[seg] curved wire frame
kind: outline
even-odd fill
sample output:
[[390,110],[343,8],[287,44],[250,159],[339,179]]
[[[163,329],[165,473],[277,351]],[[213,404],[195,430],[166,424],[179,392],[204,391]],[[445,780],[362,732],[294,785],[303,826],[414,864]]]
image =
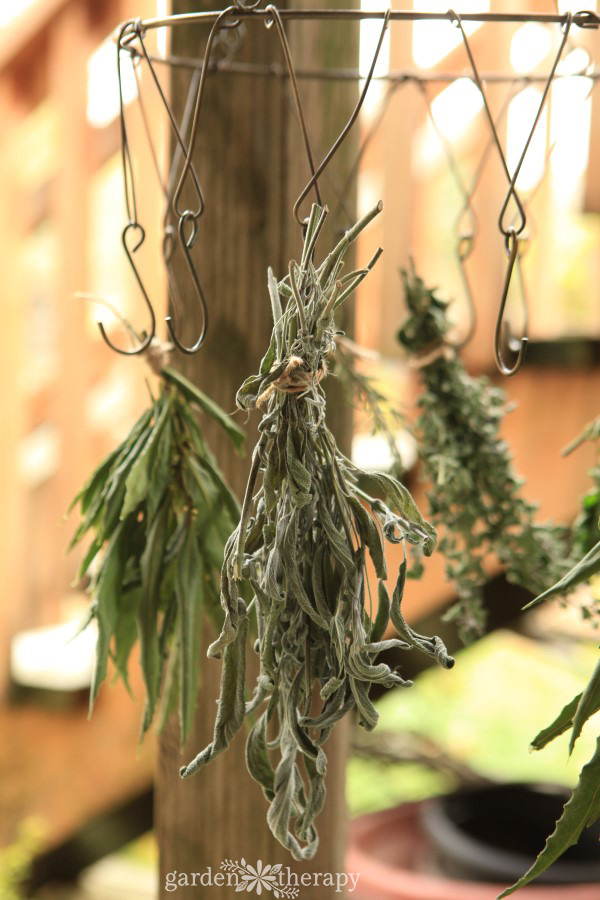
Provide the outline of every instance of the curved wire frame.
[[[265,9],[273,18],[264,20],[266,27],[270,28],[272,24],[275,24],[284,56],[287,71],[304,144],[305,150],[313,180],[316,201],[319,206],[323,205],[319,189],[313,154],[300,97],[297,78],[289,44],[279,11],[275,5],[269,4]],[[298,219],[299,224],[304,225],[304,223]]]
[[[494,353],[497,365],[502,374],[509,376],[515,375],[523,364],[528,340],[527,335],[528,312],[522,272],[520,268],[519,237],[524,231],[527,223],[527,215],[516,189],[516,182],[543,110],[545,102],[573,22],[573,14],[567,13],[561,28],[563,36],[545,85],[535,118],[512,176],[511,175],[488,102],[487,96],[460,15],[452,9],[448,11],[449,20],[459,28],[475,81],[482,98],[486,115],[493,139],[498,151],[509,185],[498,219],[498,228],[504,236],[508,257],[508,264],[496,324],[494,340]],[[524,332],[519,341],[517,356],[512,366],[508,366],[502,357],[501,344],[504,331],[509,328],[504,322],[505,309],[515,262],[519,271],[522,289],[522,298],[524,309]],[[520,220],[518,224],[505,226],[504,219],[511,197],[517,205]],[[508,343],[512,345],[513,341],[509,333]]]
[[375,69],[383,41],[390,20],[391,10],[389,7],[385,13],[382,27],[369,70],[362,90],[356,105],[348,121],[342,130],[313,175],[298,197],[293,208],[293,213],[297,221],[303,225],[306,220],[300,218],[298,212],[301,205],[340,147],[358,117],[368,91]]
[[[122,231],[121,239],[128,261],[141,292],[150,316],[151,327],[138,346],[131,349],[120,348],[111,341],[101,320],[97,322],[102,339],[112,350],[121,355],[132,356],[142,354],[147,350],[155,336],[156,330],[156,318],[154,309],[133,259],[133,255],[145,241],[145,230],[138,220],[133,167],[127,132],[122,85],[121,56],[121,41],[130,28],[130,22],[123,24],[118,36],[116,55],[119,98],[119,115],[121,142],[121,153],[126,211],[129,220]],[[130,249],[128,245],[128,234],[138,233],[138,239]]]

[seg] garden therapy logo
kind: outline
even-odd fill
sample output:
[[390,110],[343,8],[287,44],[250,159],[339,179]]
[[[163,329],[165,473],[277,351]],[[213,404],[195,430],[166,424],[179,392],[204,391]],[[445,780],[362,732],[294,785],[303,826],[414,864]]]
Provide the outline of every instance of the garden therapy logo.
[[269,895],[277,900],[287,898],[299,898],[302,887],[315,887],[334,888],[336,893],[353,893],[357,886],[360,875],[356,873],[314,873],[306,872],[298,874],[280,865],[264,865],[260,859],[254,867],[243,858],[239,862],[227,859],[220,864],[221,871],[214,873],[210,867],[202,873],[187,873],[174,871],[166,874],[165,890],[169,892],[188,887],[234,887],[235,891]]

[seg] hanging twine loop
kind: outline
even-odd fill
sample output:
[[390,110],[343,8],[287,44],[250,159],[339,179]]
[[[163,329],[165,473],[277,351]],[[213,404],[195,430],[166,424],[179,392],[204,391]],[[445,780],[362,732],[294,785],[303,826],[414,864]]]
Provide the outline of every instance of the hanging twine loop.
[[171,358],[171,354],[174,348],[173,344],[162,340],[154,336],[149,345],[144,352],[143,357],[146,362],[154,374],[158,376],[165,367],[169,365]]
[[421,369],[426,367],[441,359],[450,360],[456,357],[457,349],[450,344],[443,342],[432,344],[417,352],[408,359],[408,366],[413,369]]
[[306,368],[304,359],[297,356],[291,356],[282,374],[270,384],[257,398],[256,406],[260,408],[266,404],[275,391],[279,391],[290,394],[301,394],[315,384],[319,384],[327,374],[328,370],[326,362],[322,360],[317,369],[313,371]]

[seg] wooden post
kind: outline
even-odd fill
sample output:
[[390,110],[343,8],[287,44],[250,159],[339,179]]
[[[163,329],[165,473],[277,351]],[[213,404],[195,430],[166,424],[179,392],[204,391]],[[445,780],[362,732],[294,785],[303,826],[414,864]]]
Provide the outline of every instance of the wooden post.
[[[210,334],[204,347],[194,358],[178,358],[175,363],[228,410],[233,410],[235,392],[247,374],[255,372],[270,337],[271,315],[266,286],[266,271],[269,264],[280,277],[287,269],[288,259],[300,253],[302,236],[290,210],[309,174],[292,105],[279,78],[212,73],[209,78],[201,115],[195,160],[208,205],[201,221],[197,262],[210,313]],[[181,782],[178,767],[211,739],[220,671],[217,661],[205,661],[195,726],[184,756],[180,755],[178,723],[171,720],[161,741],[156,796],[156,823],[160,854],[161,897],[168,872],[217,872],[225,859],[288,865],[294,873],[344,872],[345,814],[344,786],[347,731],[343,724],[327,745],[329,764],[327,805],[318,823],[322,845],[312,863],[297,864],[272,836],[265,821],[267,805],[260,789],[247,774],[244,758],[245,733],[239,734],[228,751],[192,780]],[[356,65],[358,29],[352,24],[327,25],[327,35],[311,22],[289,26],[289,36],[297,62],[325,65]],[[355,83],[314,87],[301,83],[318,156],[322,156],[348,116],[358,95]],[[275,31],[255,21],[247,23],[245,40],[235,58],[260,63],[283,61]],[[226,476],[241,496],[249,468],[249,457],[240,461],[224,437],[211,429],[207,434]],[[182,26],[173,30],[172,53],[183,56],[198,56],[207,31]],[[176,111],[181,116],[190,75],[174,71],[171,94]],[[174,0],[173,13],[214,7],[210,0]],[[302,900],[334,898],[334,891],[322,886],[301,888]],[[184,340],[193,339],[194,316],[191,300],[183,326]],[[249,450],[256,440],[256,423],[253,419],[248,426]],[[334,409],[338,435],[348,416]],[[219,889],[197,888],[197,896],[219,896]],[[334,197],[327,192],[324,198],[334,205]]]

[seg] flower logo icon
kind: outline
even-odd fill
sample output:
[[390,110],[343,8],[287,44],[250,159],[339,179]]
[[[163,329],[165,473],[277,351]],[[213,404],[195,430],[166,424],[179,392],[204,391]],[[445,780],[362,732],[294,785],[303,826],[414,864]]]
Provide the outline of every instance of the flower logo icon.
[[294,898],[298,896],[299,891],[298,887],[281,884],[281,880],[277,878],[282,868],[281,864],[263,866],[262,860],[258,860],[255,867],[248,863],[243,857],[240,861],[225,860],[220,867],[227,872],[234,872],[239,876],[235,891],[240,892],[244,891],[251,892],[255,891],[258,896],[268,892],[273,894],[275,900],[282,898]]
[[241,880],[236,888],[236,892],[246,890],[249,892],[256,890],[257,895],[261,895],[263,887],[270,892],[275,888],[275,897],[279,896],[278,892],[275,885],[276,875],[281,869],[281,865],[277,865],[273,866],[267,865],[263,868],[262,861],[258,860],[255,868],[242,859],[241,864],[246,869],[246,873],[241,876]]

